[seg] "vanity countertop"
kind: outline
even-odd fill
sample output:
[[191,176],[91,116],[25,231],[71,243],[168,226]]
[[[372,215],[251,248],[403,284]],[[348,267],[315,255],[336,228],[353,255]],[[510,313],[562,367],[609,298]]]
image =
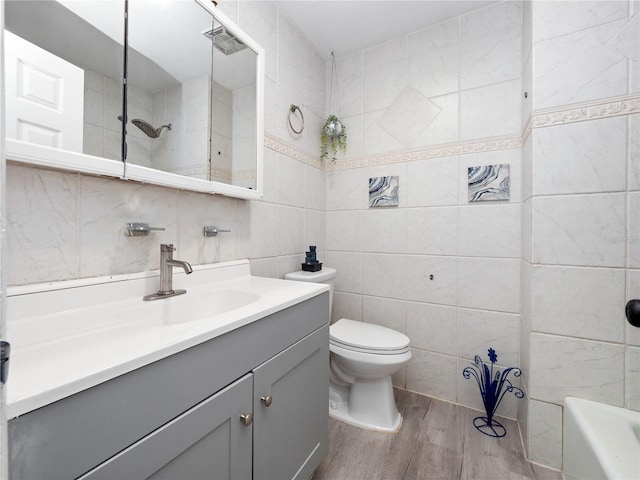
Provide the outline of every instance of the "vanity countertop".
[[[251,276],[248,260],[194,266],[192,275],[174,272],[174,289],[187,288],[187,294],[149,302],[142,301],[143,296],[158,289],[158,272],[150,272],[9,288],[7,296],[7,336],[12,346],[11,364],[7,387],[7,418],[13,418],[198,344],[219,336],[328,291],[328,285],[298,282]],[[216,309],[216,302],[229,308]]]

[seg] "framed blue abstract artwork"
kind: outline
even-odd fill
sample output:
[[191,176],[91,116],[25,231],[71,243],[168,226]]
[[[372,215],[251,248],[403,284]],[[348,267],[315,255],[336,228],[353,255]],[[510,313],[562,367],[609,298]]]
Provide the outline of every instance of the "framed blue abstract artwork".
[[398,206],[399,176],[384,176],[382,177],[377,177],[369,178],[369,207],[377,207]]
[[468,167],[468,202],[509,200],[510,194],[510,171],[508,164]]

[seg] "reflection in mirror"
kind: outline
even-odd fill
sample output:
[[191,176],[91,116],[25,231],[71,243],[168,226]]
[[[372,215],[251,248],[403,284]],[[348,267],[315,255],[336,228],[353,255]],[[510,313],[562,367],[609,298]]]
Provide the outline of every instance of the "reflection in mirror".
[[104,0],[81,1],[77,0],[41,1],[8,0],[4,2],[5,14],[5,65],[6,137],[20,141],[121,161],[122,127],[118,117],[122,110],[123,51],[124,29],[124,1]]
[[257,101],[256,96],[257,54],[234,36],[233,31],[217,21],[208,10],[195,1],[176,0],[161,2],[154,0],[129,0],[129,53],[127,83],[127,162],[185,176],[256,189],[256,166],[257,152],[256,135]]

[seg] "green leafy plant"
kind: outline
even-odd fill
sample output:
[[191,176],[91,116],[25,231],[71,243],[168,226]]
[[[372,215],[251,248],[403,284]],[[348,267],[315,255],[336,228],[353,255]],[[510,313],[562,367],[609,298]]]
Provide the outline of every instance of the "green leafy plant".
[[329,115],[322,127],[321,136],[321,159],[326,160],[329,155],[329,148],[331,149],[332,155],[331,159],[334,164],[337,160],[337,154],[338,150],[344,153],[346,152],[347,142],[346,128],[342,122],[334,115]]

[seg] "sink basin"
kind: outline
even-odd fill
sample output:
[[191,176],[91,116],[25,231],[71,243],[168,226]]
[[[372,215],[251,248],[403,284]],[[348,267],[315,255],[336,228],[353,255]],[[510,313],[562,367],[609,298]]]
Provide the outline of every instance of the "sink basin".
[[250,305],[260,299],[260,295],[252,292],[237,290],[207,290],[203,291],[189,291],[185,294],[173,297],[147,302],[135,307],[121,311],[118,315],[125,323],[135,322],[140,324],[167,325],[174,325],[192,322],[208,318]]

